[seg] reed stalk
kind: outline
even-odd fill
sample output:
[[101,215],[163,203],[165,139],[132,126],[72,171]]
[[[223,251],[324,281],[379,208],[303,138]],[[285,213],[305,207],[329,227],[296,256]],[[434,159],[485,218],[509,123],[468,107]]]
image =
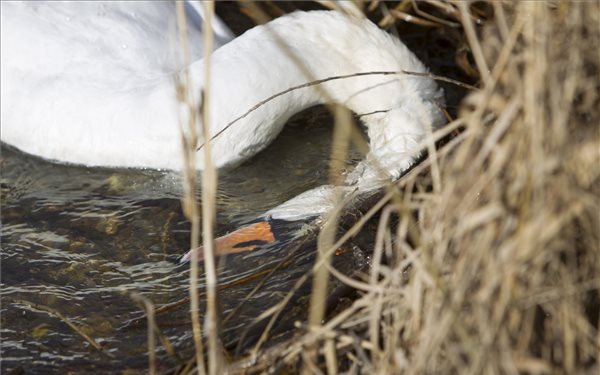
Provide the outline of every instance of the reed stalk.
[[[182,208],[191,225],[190,249],[198,248],[200,231],[200,215],[195,195],[196,179],[196,157],[195,152],[198,138],[196,129],[197,125],[197,106],[194,102],[195,94],[190,92],[192,86],[188,71],[184,69],[177,85],[178,101],[185,107],[184,112],[180,114],[180,126],[182,137],[182,146],[184,158],[183,180],[184,188],[184,197],[182,201]],[[198,256],[194,251],[190,263],[189,293],[190,297],[190,310],[192,325],[192,330],[195,348],[196,368],[199,375],[206,375],[204,355],[204,346],[202,340],[202,327],[200,322],[198,288]],[[182,56],[184,66],[188,66],[190,62],[187,34],[187,27],[185,11],[183,2],[176,2],[178,26]]]
[[[204,163],[202,177],[202,187],[203,249],[206,284],[207,308],[206,312],[205,325],[208,335],[209,374],[216,375],[221,373],[222,361],[221,350],[219,342],[217,303],[217,275],[214,254],[214,231],[216,216],[217,173],[212,160],[212,147],[211,142],[206,142],[203,149],[204,155]],[[205,19],[203,32],[204,40],[204,89],[202,97],[202,132],[204,141],[211,139],[210,128],[211,93],[211,56],[213,48],[212,20],[214,15],[214,1],[207,1],[202,3],[205,8]]]

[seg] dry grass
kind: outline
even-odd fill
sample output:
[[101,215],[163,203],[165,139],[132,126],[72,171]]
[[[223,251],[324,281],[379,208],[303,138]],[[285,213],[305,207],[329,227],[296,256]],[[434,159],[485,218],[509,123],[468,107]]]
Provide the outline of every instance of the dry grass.
[[[211,159],[211,146],[209,141],[204,148],[204,161],[202,179],[202,218],[200,214],[195,196],[196,186],[196,151],[198,147],[198,126],[202,131],[202,139],[210,139],[210,96],[204,93],[193,93],[188,70],[183,73],[182,82],[177,82],[178,100],[184,109],[180,115],[183,154],[185,163],[183,184],[185,193],[182,203],[183,210],[192,225],[190,244],[191,250],[199,246],[200,218],[202,223],[204,269],[206,278],[206,309],[204,323],[207,334],[208,372],[206,370],[204,360],[204,346],[202,340],[202,327],[200,321],[198,286],[198,254],[193,251],[190,266],[190,308],[195,351],[196,374],[203,375],[207,373],[213,375],[221,373],[221,350],[218,338],[217,293],[217,279],[214,255],[214,238],[213,234],[216,214],[216,198],[217,174]],[[210,92],[211,85],[210,55],[213,48],[212,19],[214,12],[214,2],[207,2],[203,5],[205,12],[205,29],[209,31],[204,33],[204,92]],[[178,27],[180,34],[181,47],[184,63],[188,64],[190,60],[187,42],[187,28],[183,2],[177,2]],[[195,104],[199,101],[198,94],[202,100],[200,104]]]
[[[259,353],[251,362],[245,359],[228,365],[231,372],[261,373],[286,368],[296,372],[303,368],[308,373],[415,373],[506,374],[597,373],[600,349],[599,317],[600,301],[600,136],[599,132],[600,10],[597,2],[549,3],[545,2],[489,3],[495,14],[478,33],[472,22],[477,18],[466,5],[434,1],[428,2],[449,12],[447,23],[462,22],[481,78],[480,89],[467,95],[455,124],[463,127],[462,133],[436,152],[430,152],[429,158],[415,171],[402,179],[382,212],[373,250],[371,274],[353,282],[362,294],[351,306],[289,341]],[[316,348],[318,356],[307,356],[306,348]]]
[[[463,130],[437,151],[430,147],[428,158],[390,190],[377,206],[382,206],[369,273],[359,280],[343,279],[361,292],[353,304],[320,323],[323,311],[313,311],[309,327],[291,340],[225,365],[229,373],[282,372],[373,374],[409,373],[507,374],[598,373],[600,346],[600,132],[600,82],[600,5],[595,2],[543,2],[487,3],[482,6],[494,12],[483,27],[476,27],[477,16],[469,4],[430,0],[427,5],[447,15],[445,19],[425,13],[409,1],[403,1],[382,19],[381,25],[413,12],[412,22],[427,26],[462,27],[480,78],[479,90],[472,91],[461,105],[459,117],[448,126]],[[334,238],[325,239],[318,250],[323,257]],[[324,264],[333,277],[342,278],[325,259]],[[323,264],[316,264],[318,278],[323,279]],[[324,301],[322,289],[313,299]],[[448,128],[433,135],[441,138]]]

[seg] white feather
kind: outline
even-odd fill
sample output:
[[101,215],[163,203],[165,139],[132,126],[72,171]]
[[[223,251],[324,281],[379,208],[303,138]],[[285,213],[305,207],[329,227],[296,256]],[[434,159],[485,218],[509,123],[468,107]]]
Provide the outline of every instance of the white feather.
[[[43,3],[14,4],[2,2],[2,140],[26,152],[57,161],[88,165],[180,169],[182,164],[177,102],[174,90],[174,77],[182,68],[175,39],[175,16],[173,4],[153,2],[139,6],[130,2],[86,5]],[[377,71],[403,71],[428,72],[425,67],[404,44],[365,19],[353,18],[334,11],[295,12],[253,29],[216,50],[212,55],[211,134],[215,134],[256,104],[275,94],[310,81],[335,76]],[[348,189],[368,190],[381,185],[385,179],[395,178],[413,162],[417,144],[422,141],[430,129],[444,122],[438,103],[443,101],[442,92],[431,78],[400,74],[396,75],[369,75],[329,81],[319,86],[295,90],[270,101],[231,126],[213,141],[213,159],[217,167],[234,166],[256,154],[274,140],[288,119],[301,110],[326,101],[339,102],[358,114],[377,112],[363,117],[370,141],[370,153],[347,178]],[[275,217],[292,219],[323,213],[331,207],[335,191],[334,187],[321,187],[300,196],[267,213]],[[201,91],[204,63],[200,58],[201,48],[194,48],[191,55],[197,60],[188,67],[195,93]],[[191,28],[190,39],[199,40],[200,29]],[[197,152],[198,164],[202,169],[203,153]]]

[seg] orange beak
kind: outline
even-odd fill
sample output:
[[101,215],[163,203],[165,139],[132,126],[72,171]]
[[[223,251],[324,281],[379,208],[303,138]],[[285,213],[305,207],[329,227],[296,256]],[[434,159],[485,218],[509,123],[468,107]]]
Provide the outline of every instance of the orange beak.
[[[259,246],[271,243],[275,241],[275,236],[272,231],[271,225],[265,221],[261,221],[241,228],[224,236],[215,239],[215,248],[214,255],[219,256],[255,250]],[[203,245],[191,250],[182,257],[179,262],[184,263],[190,261],[193,252],[198,253],[198,260],[203,260]]]

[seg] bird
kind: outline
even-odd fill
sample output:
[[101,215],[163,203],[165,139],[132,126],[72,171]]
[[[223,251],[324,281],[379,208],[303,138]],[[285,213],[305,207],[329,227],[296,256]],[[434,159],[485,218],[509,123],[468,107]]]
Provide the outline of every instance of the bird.
[[[422,62],[396,37],[379,28],[365,17],[350,16],[337,11],[296,11],[255,27],[232,40],[225,25],[217,21],[215,32],[218,47],[210,57],[211,86],[203,87],[205,63],[198,45],[190,51],[191,63],[185,65],[168,35],[175,21],[174,4],[160,2],[86,3],[74,2],[68,5],[36,2],[20,4],[2,2],[2,101],[1,105],[2,141],[23,151],[52,161],[90,166],[146,168],[176,170],[183,169],[180,125],[181,105],[177,100],[176,78],[186,73],[195,103],[202,103],[201,91],[210,96],[209,129],[213,163],[218,168],[234,169],[273,142],[291,116],[317,104],[338,103],[359,115],[368,135],[369,151],[339,185],[323,185],[307,191],[267,211],[253,222],[215,240],[215,252],[217,256],[253,250],[282,238],[278,223],[321,217],[331,210],[339,199],[353,192],[369,192],[395,180],[416,161],[420,145],[430,132],[446,123],[443,113],[444,94]],[[187,33],[190,38],[198,40],[203,14],[196,8],[187,9],[197,26]],[[187,252],[179,261],[188,262],[195,251],[201,260],[202,247]],[[204,152],[196,152],[197,169],[204,169]]]

